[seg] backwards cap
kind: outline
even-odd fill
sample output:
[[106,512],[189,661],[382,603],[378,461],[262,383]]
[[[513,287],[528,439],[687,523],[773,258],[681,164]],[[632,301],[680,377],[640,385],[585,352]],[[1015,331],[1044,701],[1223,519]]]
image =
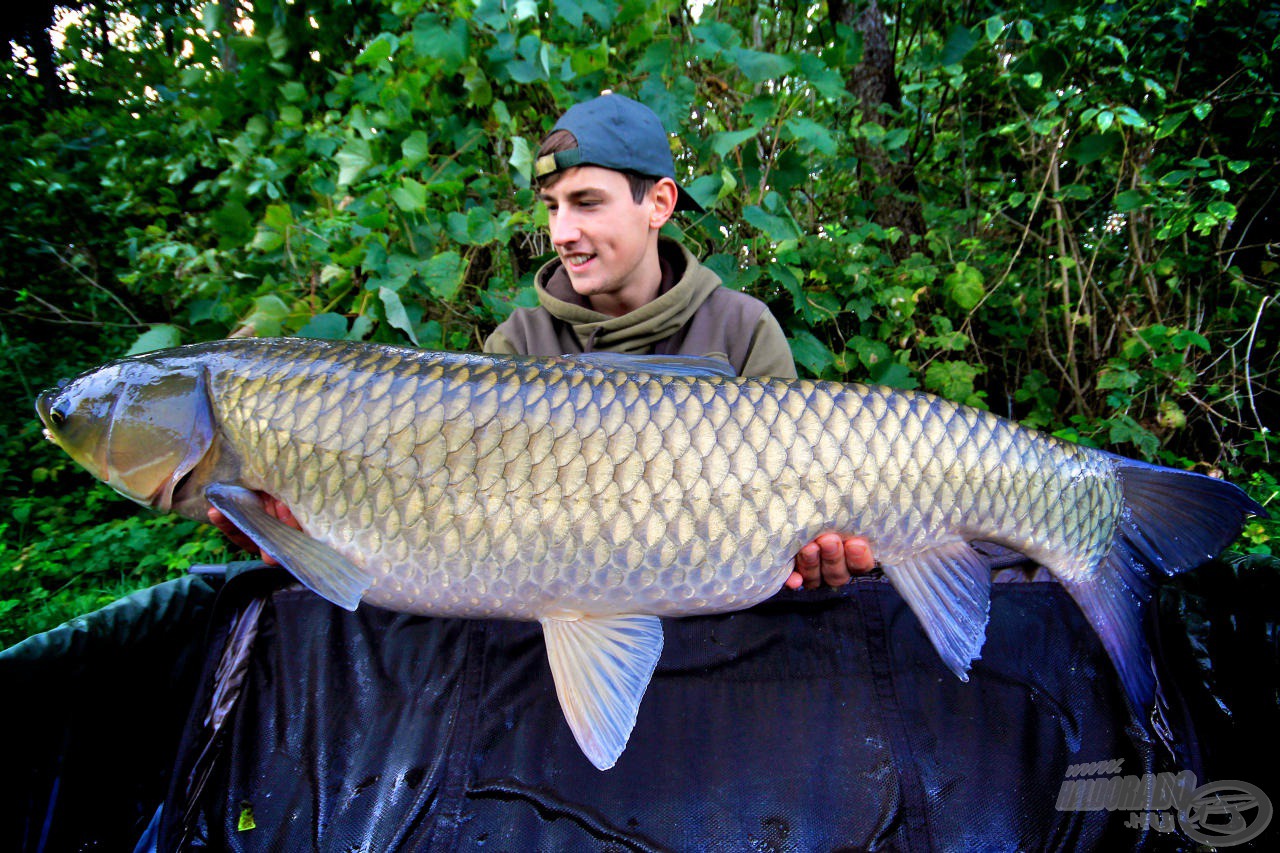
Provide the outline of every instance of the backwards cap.
[[[624,96],[610,93],[571,107],[557,122],[553,130],[566,130],[575,137],[578,147],[539,157],[534,165],[537,180],[576,166],[592,165],[647,177],[675,179],[675,170],[666,132],[656,114],[643,104]],[[703,212],[703,208],[677,182],[678,196],[676,209]]]

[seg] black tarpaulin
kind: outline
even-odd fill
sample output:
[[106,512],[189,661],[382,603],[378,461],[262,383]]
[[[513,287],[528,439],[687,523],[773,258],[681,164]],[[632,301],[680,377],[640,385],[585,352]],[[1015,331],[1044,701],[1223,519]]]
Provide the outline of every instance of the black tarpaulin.
[[996,586],[987,646],[967,685],[944,668],[908,609],[885,582],[865,582],[845,592],[784,594],[748,612],[665,622],[666,646],[627,749],[615,768],[601,773],[584,759],[561,716],[537,625],[407,617],[368,607],[349,614],[300,589],[275,592],[258,614],[240,698],[218,736],[200,718],[210,698],[199,696],[181,754],[204,759],[180,763],[168,800],[162,838],[198,849],[446,850],[655,849],[1038,849],[1103,845],[1110,836],[1128,846],[1142,836],[1117,824],[1128,815],[1054,810],[1068,764],[1120,758],[1133,773],[1154,768],[1151,750],[1136,747],[1110,665],[1062,589],[1045,583]]
[[[749,611],[664,622],[666,645],[629,744],[615,768],[601,773],[584,759],[562,718],[537,625],[412,617],[363,606],[353,614],[334,607],[271,570],[232,576],[211,608],[212,593],[193,585],[175,616],[106,643],[92,655],[63,647],[50,663],[32,651],[0,653],[6,732],[31,733],[16,744],[0,811],[0,848],[17,850],[144,849],[287,850],[994,850],[1187,848],[1186,838],[1130,828],[1126,811],[1058,809],[1060,790],[1071,765],[1119,760],[1125,774],[1181,769],[1139,735],[1103,650],[1070,598],[1054,583],[996,583],[986,644],[967,684],[945,670],[911,612],[885,581],[864,579],[838,591],[783,593]],[[1167,683],[1198,690],[1211,672],[1213,638],[1192,630],[1192,663]],[[1200,746],[1178,690],[1170,712],[1193,762]],[[1166,654],[1187,658],[1179,623],[1158,633]],[[1211,686],[1208,714],[1238,715]],[[1184,622],[1195,610],[1181,597],[1175,615]],[[1204,754],[1223,754],[1212,737]]]

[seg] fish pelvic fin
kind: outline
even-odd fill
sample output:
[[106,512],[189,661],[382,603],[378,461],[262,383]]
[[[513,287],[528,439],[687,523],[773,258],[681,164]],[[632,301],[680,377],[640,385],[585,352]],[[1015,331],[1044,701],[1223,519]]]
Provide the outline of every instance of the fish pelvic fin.
[[989,615],[990,595],[990,562],[963,541],[955,541],[916,552],[883,565],[884,574],[913,611],[945,664],[962,681],[968,681],[968,674],[972,661],[980,657]]
[[564,714],[578,744],[591,763],[602,771],[611,768],[623,752],[636,721],[639,706],[662,651],[663,635],[660,619],[651,615],[621,614],[609,616],[546,617],[541,620],[556,691]]
[[1266,510],[1235,485],[1219,479],[1113,455],[1126,504],[1109,552],[1090,579],[1063,583],[1097,633],[1119,675],[1125,693],[1137,718],[1154,722],[1157,734],[1168,730],[1159,711],[1160,690],[1143,626],[1154,589],[1152,577],[1156,571],[1168,576],[1195,568],[1211,559],[1235,540],[1248,516],[1267,516]]
[[210,504],[220,511],[266,553],[270,554],[307,587],[330,602],[351,611],[356,609],[362,596],[372,584],[370,576],[331,548],[271,516],[263,508],[261,499],[249,489],[224,483],[213,483],[206,488],[205,495]]

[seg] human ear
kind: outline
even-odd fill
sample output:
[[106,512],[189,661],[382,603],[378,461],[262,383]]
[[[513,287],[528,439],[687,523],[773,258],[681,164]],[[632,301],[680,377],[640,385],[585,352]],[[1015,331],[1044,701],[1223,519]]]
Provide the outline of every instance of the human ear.
[[650,191],[650,197],[652,208],[650,219],[650,227],[656,230],[661,228],[673,215],[678,198],[678,191],[676,183],[672,179],[663,177],[657,180]]

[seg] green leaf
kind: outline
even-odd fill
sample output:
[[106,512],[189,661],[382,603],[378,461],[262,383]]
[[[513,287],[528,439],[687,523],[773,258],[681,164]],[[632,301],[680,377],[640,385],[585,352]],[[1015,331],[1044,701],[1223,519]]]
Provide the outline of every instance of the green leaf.
[[1129,368],[1125,362],[1113,358],[1108,367],[1104,368],[1098,375],[1097,386],[1100,390],[1111,389],[1127,390],[1136,388],[1141,381],[1141,375]]
[[137,337],[125,355],[130,356],[178,346],[181,342],[181,332],[177,327],[167,324],[158,324],[152,326]]
[[238,202],[229,202],[218,208],[210,215],[210,220],[217,231],[231,242],[242,243],[248,236],[249,232],[253,226],[251,215],[245,206]]
[[469,34],[465,20],[455,20],[446,27],[439,24],[433,13],[423,13],[415,21],[412,33],[412,41],[414,52],[418,57],[429,57],[442,62],[444,73],[453,73],[463,66],[470,53]]
[[254,307],[250,314],[244,321],[243,325],[251,327],[257,336],[278,336],[281,332],[284,320],[288,315],[289,309],[285,302],[277,295],[271,294],[257,297],[254,301]]
[[555,15],[559,17],[567,23],[575,30],[581,29],[583,23],[584,11],[581,5],[573,0],[557,0],[552,4],[552,9]]
[[289,45],[289,41],[282,27],[277,26],[271,31],[266,40],[272,58],[278,61],[284,58],[288,50]]
[[380,33],[355,60],[356,64],[370,66],[375,65],[391,57],[400,42],[395,35],[388,33]]
[[903,390],[911,390],[917,388],[919,384],[907,366],[895,361],[886,360],[879,363],[870,370],[869,381],[875,384],[885,385]]
[[1092,187],[1086,184],[1076,184],[1072,183],[1060,188],[1059,197],[1064,200],[1086,200],[1092,197],[1093,193]]
[[724,179],[720,176],[712,175],[705,175],[699,177],[683,188],[692,197],[705,209],[709,210],[719,200],[721,192],[726,186]]
[[398,293],[386,287],[380,287],[378,293],[384,309],[384,314],[388,323],[393,327],[400,330],[406,334],[416,347],[418,343],[415,331]]
[[1071,144],[1068,149],[1068,157],[1083,166],[1097,161],[1118,149],[1121,141],[1119,134],[1115,132],[1091,134],[1084,137]]
[[251,248],[263,252],[272,252],[282,247],[285,242],[285,234],[261,223],[257,228],[250,244]]
[[964,262],[958,262],[955,270],[944,279],[944,286],[948,294],[963,311],[971,310],[979,304],[985,294],[984,279],[980,271]]
[[280,90],[283,97],[291,103],[297,104],[306,101],[309,95],[308,91],[305,85],[297,81],[290,81],[280,86]]
[[291,208],[287,205],[280,204],[276,205],[270,205],[267,209],[263,220],[266,225],[278,231],[285,232],[287,228],[293,224],[293,217]]
[[1178,128],[1186,119],[1189,114],[1188,112],[1181,112],[1164,117],[1158,125],[1155,135],[1155,139],[1159,140],[1167,137],[1174,133]]
[[841,100],[848,96],[848,91],[845,87],[844,79],[840,73],[823,62],[821,58],[809,53],[800,53],[796,59],[799,71],[822,97],[832,100]]
[[415,130],[401,143],[401,149],[406,167],[412,167],[426,159],[430,152],[430,143],[427,134],[421,130]]
[[801,330],[789,337],[790,348],[796,362],[816,377],[821,376],[824,371],[834,364],[835,357],[831,350],[809,331]]
[[301,337],[334,340],[340,340],[345,338],[348,333],[347,319],[342,315],[334,313],[324,313],[312,317],[296,334]]
[[426,285],[434,297],[447,302],[455,299],[465,279],[466,264],[463,257],[455,252],[450,251],[435,255],[427,263],[421,272]]
[[1130,107],[1126,106],[1116,108],[1115,113],[1117,120],[1126,126],[1137,127],[1146,127],[1148,123],[1137,111]]
[[982,400],[975,391],[974,383],[977,376],[984,372],[984,368],[961,361],[934,360],[927,368],[925,378],[925,388],[951,400],[971,405]]
[[780,78],[792,71],[795,64],[786,57],[745,48],[736,48],[730,52],[730,61],[738,67],[751,83],[759,83]]
[[713,134],[710,141],[712,150],[716,155],[723,157],[743,143],[757,136],[762,129],[762,126],[754,126],[744,130],[720,132]]
[[1191,330],[1184,329],[1177,332],[1173,335],[1170,342],[1174,348],[1182,349],[1190,346],[1194,346],[1206,352],[1211,352],[1211,347],[1207,338],[1200,334]]
[[371,146],[367,140],[357,138],[349,141],[334,157],[340,168],[338,180],[339,187],[347,186],[357,179],[365,170],[372,166],[374,161]]
[[1124,213],[1139,209],[1147,204],[1148,198],[1147,194],[1140,190],[1128,190],[1118,194],[1115,198],[1115,208],[1117,212]]
[[534,163],[534,149],[524,137],[515,136],[511,138],[512,146],[512,153],[508,162],[525,181],[523,185],[527,185],[533,175]]
[[775,242],[792,239],[798,239],[800,235],[798,231],[789,219],[768,213],[758,205],[750,205],[743,210],[743,218],[754,227],[763,233],[771,240]]
[[801,117],[791,117],[783,124],[783,128],[799,141],[802,148],[829,156],[834,155],[838,148],[836,141],[830,130],[807,118]]
[[961,63],[974,46],[978,43],[979,39],[973,29],[959,25],[952,27],[940,56],[939,63],[944,67]]
[[1207,103],[1198,103],[1192,108],[1192,112],[1198,120],[1203,120],[1208,116],[1212,109],[1211,105]]
[[406,177],[401,180],[400,186],[391,191],[390,196],[393,202],[404,212],[416,212],[425,210],[427,193],[425,185]]
[[1207,204],[1207,211],[1212,215],[1220,219],[1234,219],[1238,216],[1237,208],[1231,203],[1220,201],[1214,201]]

